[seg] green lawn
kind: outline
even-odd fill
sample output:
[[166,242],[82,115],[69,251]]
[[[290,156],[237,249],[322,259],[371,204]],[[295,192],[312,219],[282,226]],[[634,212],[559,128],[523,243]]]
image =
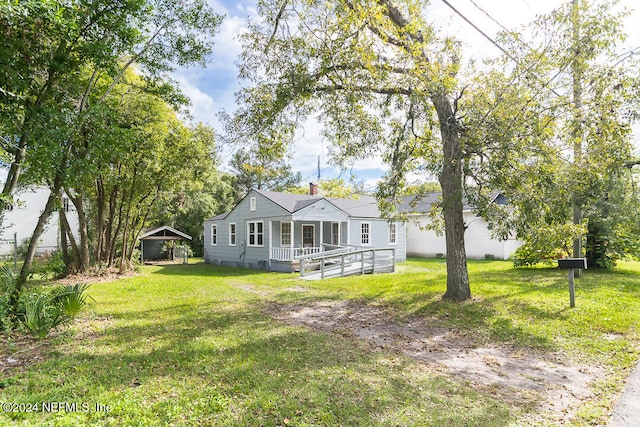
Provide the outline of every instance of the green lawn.
[[[508,399],[490,387],[472,387],[467,381],[388,349],[376,349],[346,334],[324,333],[280,321],[269,315],[268,306],[346,300],[386,308],[397,320],[421,318],[433,326],[456,329],[479,345],[502,346],[526,352],[559,355],[575,363],[601,367],[604,374],[593,386],[595,398],[586,400],[570,421],[576,425],[604,424],[613,401],[638,357],[640,314],[640,263],[622,263],[614,272],[588,271],[576,282],[576,309],[569,308],[566,272],[546,268],[514,269],[509,262],[481,261],[469,263],[474,299],[461,305],[440,300],[445,286],[444,260],[409,260],[394,274],[344,278],[313,282],[304,281],[293,275],[266,273],[199,264],[144,267],[142,276],[93,285],[89,291],[95,301],[70,329],[39,342],[11,341],[0,346],[3,363],[9,355],[27,364],[24,368],[8,370],[0,381],[0,401],[37,405],[38,413],[0,412],[0,425],[84,425],[347,426],[466,425],[503,426],[537,418],[541,424],[552,424],[533,402]],[[76,403],[78,411],[64,411],[50,402]],[[95,411],[97,404],[111,407],[107,410]],[[48,412],[42,413],[42,402],[49,404]]]

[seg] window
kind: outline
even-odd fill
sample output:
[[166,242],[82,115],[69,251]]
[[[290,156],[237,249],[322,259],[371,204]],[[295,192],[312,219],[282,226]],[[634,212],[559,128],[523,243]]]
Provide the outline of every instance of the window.
[[62,207],[64,212],[70,212],[69,200],[67,197],[63,197],[62,200]]
[[229,246],[236,246],[236,224],[234,223],[230,223],[229,226]]
[[396,244],[397,242],[397,223],[393,222],[389,222],[389,243],[392,244]]
[[340,243],[340,224],[336,222],[335,222],[331,224],[331,244],[334,245],[339,245]]
[[252,221],[248,223],[248,246],[264,246],[263,222]]
[[281,244],[282,246],[287,245],[291,245],[291,222],[282,222],[281,225]]
[[215,224],[211,226],[211,244],[215,246],[216,244],[217,246],[217,224],[216,226]]
[[370,245],[370,223],[361,223],[361,244],[364,245]]
[[255,211],[256,209],[256,199],[255,197],[251,197],[250,200],[250,211]]

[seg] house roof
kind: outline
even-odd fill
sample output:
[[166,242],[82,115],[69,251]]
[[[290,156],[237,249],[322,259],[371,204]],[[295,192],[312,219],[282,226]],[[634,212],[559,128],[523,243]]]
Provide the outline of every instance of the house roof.
[[252,190],[270,200],[290,213],[294,213],[323,199],[323,197],[315,195],[295,194],[274,192],[259,190]]
[[208,221],[222,220],[226,218],[229,215],[230,211],[229,211],[221,214],[219,214],[213,217],[208,219]]
[[327,198],[328,201],[352,217],[373,218],[380,218],[381,213],[378,207],[376,198],[371,196],[361,196],[357,199],[349,199]]
[[380,214],[375,197],[367,196],[361,196],[357,199],[332,198],[316,195],[295,194],[253,190],[272,201],[290,213],[294,213],[321,200],[325,200],[352,217],[376,218],[380,217]]
[[[375,197],[367,196],[361,196],[357,199],[353,199],[331,198],[317,195],[297,194],[274,192],[254,189],[252,191],[261,195],[291,214],[295,213],[322,200],[325,200],[351,217],[372,218],[379,218],[380,214]],[[228,216],[230,212],[226,212],[208,219],[208,221],[224,220]]]
[[182,240],[180,239],[192,240],[192,237],[171,227],[167,226],[162,226],[146,231],[141,237],[140,235],[140,240]]
[[[403,197],[402,203],[398,207],[398,211],[406,213],[426,213],[430,212],[434,203],[442,199],[442,192],[434,192],[432,193],[427,193],[419,195]],[[506,204],[507,202],[506,198],[501,193],[497,191],[491,194],[491,203],[502,205]],[[470,210],[474,209],[465,196],[463,203],[463,210]]]

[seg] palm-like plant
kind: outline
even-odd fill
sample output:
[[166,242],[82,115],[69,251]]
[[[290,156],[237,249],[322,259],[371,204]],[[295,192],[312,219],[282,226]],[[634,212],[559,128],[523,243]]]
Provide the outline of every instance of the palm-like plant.
[[57,306],[53,304],[49,295],[43,294],[32,297],[24,302],[21,320],[24,325],[31,333],[34,336],[41,339],[47,336],[50,330],[55,328],[61,324],[67,322],[69,319]]
[[87,305],[88,301],[91,297],[85,294],[90,285],[85,283],[79,283],[81,284],[67,285],[62,287],[54,293],[53,301],[65,315],[72,319]]

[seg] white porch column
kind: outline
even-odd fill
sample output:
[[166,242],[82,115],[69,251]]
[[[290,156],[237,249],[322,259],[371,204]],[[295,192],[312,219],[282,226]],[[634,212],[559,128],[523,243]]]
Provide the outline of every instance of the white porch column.
[[295,224],[293,220],[293,218],[291,218],[291,223],[290,221],[291,227],[291,231],[290,246],[291,248],[290,257],[292,261],[294,257],[294,248],[295,234],[294,232],[295,228]]
[[320,245],[319,243],[320,250],[322,250],[323,242],[323,238],[324,234],[323,233],[323,229],[324,221],[321,220],[320,223],[320,234],[319,239]]
[[270,220],[268,224],[268,240],[269,238],[268,245],[268,262],[269,268],[271,271],[272,255],[272,242],[273,238],[272,233],[272,220]]

